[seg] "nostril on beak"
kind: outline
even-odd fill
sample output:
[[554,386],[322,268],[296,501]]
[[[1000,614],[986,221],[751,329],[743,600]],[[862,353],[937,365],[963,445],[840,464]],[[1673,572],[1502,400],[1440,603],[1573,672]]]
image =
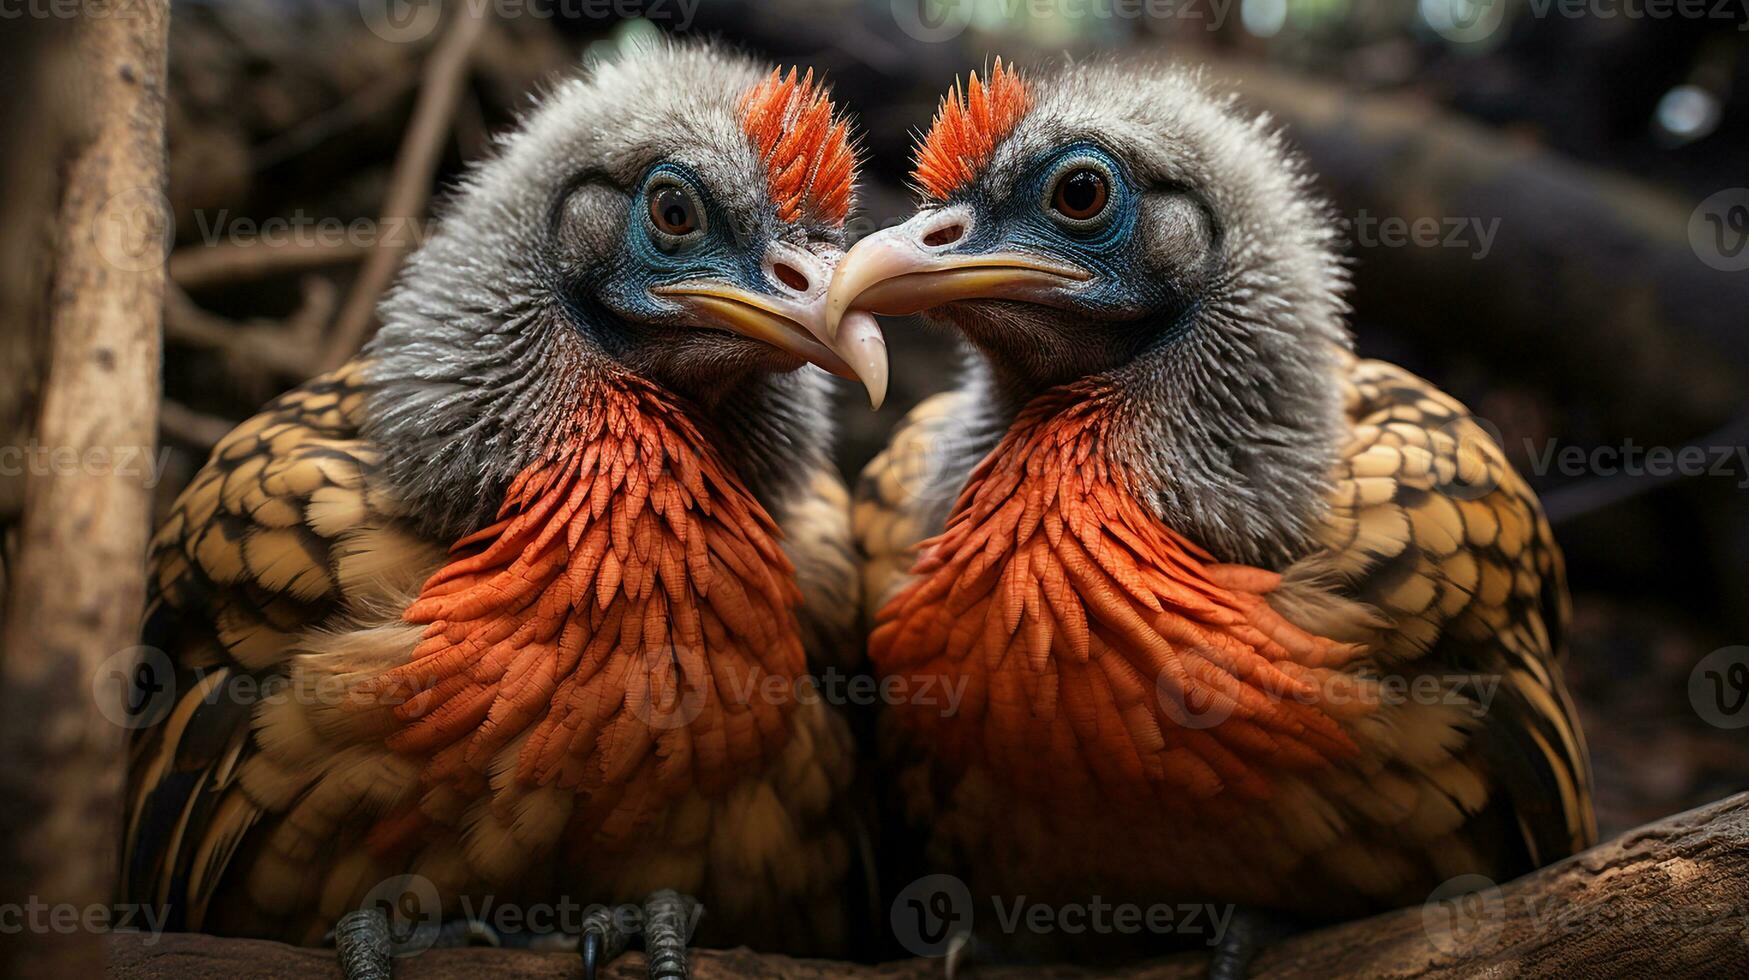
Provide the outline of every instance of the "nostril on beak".
[[950,245],[958,241],[966,232],[963,224],[956,222],[930,231],[922,239],[924,245],[931,247],[940,247]]
[[784,285],[797,292],[804,293],[808,291],[811,285],[808,276],[800,270],[786,263],[778,262],[773,265],[773,273]]

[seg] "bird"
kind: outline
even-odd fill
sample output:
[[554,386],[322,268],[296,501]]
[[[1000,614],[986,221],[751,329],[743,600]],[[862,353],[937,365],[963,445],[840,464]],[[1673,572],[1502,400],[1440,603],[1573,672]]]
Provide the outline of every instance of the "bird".
[[685,977],[691,925],[702,942],[818,954],[842,951],[863,856],[850,789],[857,751],[844,718],[805,691],[810,671],[859,658],[859,578],[850,558],[848,492],[831,461],[833,374],[862,381],[877,405],[886,387],[886,354],[872,316],[854,341],[824,339],[824,300],[854,200],[858,145],[822,78],[766,67],[718,43],[670,41],[636,46],[557,81],[448,195],[436,223],[379,306],[380,329],[357,358],[279,397],[220,441],[154,535],[133,732],[122,859],[124,896],[169,912],[169,928],[315,944],[332,934],[349,976],[378,976],[391,923],[398,946],[471,932],[508,906],[528,928],[577,933],[587,977],[642,935],[652,977]]
[[881,720],[882,787],[919,875],[949,874],[965,887],[971,924],[954,947],[1036,958],[1130,955],[1129,937],[1014,928],[990,941],[990,906],[1202,901],[1244,913],[1215,945],[1211,975],[1240,976],[1263,941],[1283,930],[1412,904],[1515,876],[1588,847],[1596,840],[1588,754],[1562,671],[1569,606],[1562,558],[1537,499],[1475,415],[1425,379],[1353,351],[1339,219],[1282,133],[1192,68],[1116,58],[1022,72],[1003,62],[950,88],[914,152],[918,213],[853,245],[834,273],[828,316],[919,314],[961,340],[967,364],[957,384],[914,407],[857,482],[853,507],[874,669],[882,678],[963,691],[953,711],[920,699],[889,704]]

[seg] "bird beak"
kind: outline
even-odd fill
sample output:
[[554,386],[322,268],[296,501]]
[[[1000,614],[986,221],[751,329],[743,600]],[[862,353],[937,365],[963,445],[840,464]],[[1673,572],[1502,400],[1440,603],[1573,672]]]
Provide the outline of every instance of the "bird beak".
[[834,337],[864,311],[885,314],[911,314],[959,300],[995,298],[1044,303],[1093,278],[1088,270],[1019,252],[960,254],[952,250],[965,239],[972,219],[969,207],[957,206],[923,212],[905,223],[862,238],[839,262],[826,302],[826,336]]
[[864,384],[873,408],[878,409],[884,400],[888,382],[888,360],[884,338],[873,316],[857,310],[839,319],[835,333],[826,333],[826,302],[834,265],[842,253],[821,256],[785,242],[773,242],[762,260],[772,292],[758,292],[718,280],[693,280],[652,288],[652,292],[680,304],[699,324],[720,328],[767,344],[814,363],[830,373]]

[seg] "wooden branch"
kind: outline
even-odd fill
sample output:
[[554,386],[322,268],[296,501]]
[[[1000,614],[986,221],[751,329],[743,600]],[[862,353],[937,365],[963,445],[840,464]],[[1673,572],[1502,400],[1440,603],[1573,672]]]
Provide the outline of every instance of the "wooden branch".
[[[1688,238],[1691,215],[1697,204],[1625,175],[1601,171],[1407,97],[1368,95],[1250,63],[1214,61],[1212,75],[1236,83],[1248,105],[1270,111],[1308,158],[1319,185],[1352,224],[1356,319],[1410,337],[1437,358],[1482,355],[1508,375],[1514,371],[1596,410],[1613,428],[1672,444],[1723,423],[1738,409],[1749,373],[1749,338],[1740,312],[1749,306],[1749,276],[1712,269],[1698,257]],[[1379,221],[1416,222],[1437,230],[1432,245],[1385,241]]]
[[247,245],[231,243],[184,247],[175,251],[169,259],[169,275],[183,290],[199,290],[207,287],[298,273],[356,261],[368,254],[369,250],[361,244],[349,241],[326,244],[292,241],[276,247],[258,243]]
[[[93,694],[113,657],[136,645],[144,590],[143,555],[148,534],[159,378],[159,316],[170,215],[165,197],[164,104],[168,0],[147,0],[129,7],[130,16],[80,17],[70,27],[89,129],[64,159],[49,317],[48,369],[30,450],[21,461],[27,472],[17,563],[9,577],[0,678],[0,748],[7,760],[0,795],[0,843],[7,851],[9,902],[35,901],[82,911],[111,901],[123,778],[123,730],[117,722],[121,685],[99,683],[96,689],[118,697],[114,705]],[[95,978],[104,968],[104,946],[88,931],[5,936],[0,975]]]
[[320,372],[314,349],[334,308],[335,287],[329,280],[311,275],[303,281],[303,301],[299,309],[284,321],[234,321],[209,312],[197,305],[173,281],[166,286],[164,304],[166,338],[171,342],[222,352],[232,369],[251,378],[273,382],[267,387],[279,387],[284,380],[300,381]]
[[[1728,975],[1741,967],[1749,920],[1749,792],[1632,831],[1573,858],[1469,898],[1412,907],[1291,937],[1265,948],[1252,968],[1254,978],[1295,978],[1346,976],[1438,977],[1583,975],[1591,978],[1659,976],[1661,980]],[[335,970],[333,952],[257,941],[182,935],[115,935],[111,943],[114,980],[227,980],[238,975],[281,977],[317,975]],[[395,961],[396,980],[568,980],[578,974],[575,954],[483,949],[432,950]],[[921,959],[873,967],[757,954],[746,950],[694,951],[692,975],[699,980],[758,977],[939,980],[942,961]],[[981,980],[1118,977],[1128,980],[1200,980],[1207,974],[1207,954],[1186,953],[1111,972],[1059,967],[979,965],[973,975]],[[642,957],[633,952],[612,965],[605,976],[625,980],[645,976]]]
[[160,428],[165,435],[202,450],[209,450],[237,425],[234,421],[197,412],[178,402],[165,398],[160,405]]
[[471,7],[458,9],[427,65],[415,110],[391,173],[390,187],[382,210],[376,244],[365,261],[334,324],[324,362],[326,370],[341,366],[357,352],[373,330],[376,304],[392,282],[403,258],[415,244],[408,233],[391,234],[396,223],[408,227],[422,216],[441,155],[467,81],[473,53],[488,23],[489,13]]

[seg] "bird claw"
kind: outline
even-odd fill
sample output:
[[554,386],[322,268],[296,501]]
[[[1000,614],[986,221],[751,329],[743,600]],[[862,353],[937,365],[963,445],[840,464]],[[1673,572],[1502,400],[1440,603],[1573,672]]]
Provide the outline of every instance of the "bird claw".
[[345,980],[390,980],[392,954],[388,918],[381,908],[373,907],[350,911],[338,920],[332,932],[340,967]]
[[[649,895],[642,906],[642,938],[647,960],[647,973],[650,980],[687,980],[689,973],[687,946],[699,905],[696,900],[668,888]],[[600,970],[624,952],[635,934],[612,908],[601,907],[590,912],[585,918],[578,946],[583,968],[583,980],[597,980]]]
[[1209,961],[1208,980],[1246,980],[1252,962],[1260,951],[1272,942],[1294,931],[1292,924],[1285,919],[1254,909],[1241,907],[1235,910],[1227,930],[1221,935]]
[[970,969],[975,957],[976,949],[972,933],[968,931],[961,931],[950,937],[944,957],[945,980],[953,980]]

